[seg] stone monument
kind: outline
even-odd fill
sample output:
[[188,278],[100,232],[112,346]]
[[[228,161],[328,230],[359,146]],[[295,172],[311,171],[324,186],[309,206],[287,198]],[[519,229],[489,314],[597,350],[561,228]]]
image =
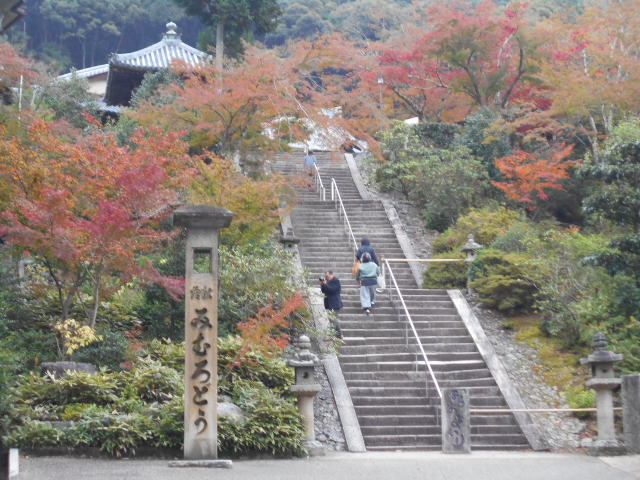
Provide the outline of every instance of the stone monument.
[[469,400],[468,389],[446,388],[442,390],[442,453],[471,453],[471,448]]
[[197,466],[230,468],[231,460],[217,460],[217,393],[218,387],[217,364],[218,290],[218,230],[229,226],[233,216],[231,212],[223,208],[211,206],[186,206],[174,211],[174,225],[185,227],[187,232],[185,282],[185,380],[184,449],[184,461],[170,462],[169,466]]

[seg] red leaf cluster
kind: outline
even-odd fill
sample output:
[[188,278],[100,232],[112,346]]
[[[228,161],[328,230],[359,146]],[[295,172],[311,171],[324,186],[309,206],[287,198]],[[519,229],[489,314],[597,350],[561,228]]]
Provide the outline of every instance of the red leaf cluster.
[[577,162],[565,159],[572,153],[573,144],[558,152],[554,152],[549,159],[539,158],[537,154],[519,151],[512,155],[496,159],[494,163],[506,180],[501,182],[492,181],[492,184],[502,190],[510,200],[526,204],[529,210],[535,210],[537,200],[548,200],[547,190],[563,190],[564,188],[560,181],[569,178],[569,169]]

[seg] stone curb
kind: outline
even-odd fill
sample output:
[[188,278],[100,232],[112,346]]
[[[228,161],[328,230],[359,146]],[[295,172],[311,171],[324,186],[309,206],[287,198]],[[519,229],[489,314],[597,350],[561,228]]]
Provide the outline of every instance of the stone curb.
[[363,200],[372,200],[374,199],[372,195],[368,190],[364,183],[362,176],[358,168],[353,155],[345,152],[344,156],[346,160],[348,166],[354,183],[360,195]]
[[[406,259],[412,259],[419,258],[414,251],[413,246],[403,227],[402,222],[394,206],[390,203],[382,202],[385,212]],[[415,262],[409,262],[409,267],[416,282],[418,288],[422,288],[423,283],[424,267],[423,265]]]
[[[479,322],[460,290],[446,290],[449,296],[453,302],[459,314],[476,345],[510,409],[527,409],[518,391],[512,383],[507,374],[506,370]],[[528,412],[512,412],[527,439],[534,450],[549,450],[549,446]]]

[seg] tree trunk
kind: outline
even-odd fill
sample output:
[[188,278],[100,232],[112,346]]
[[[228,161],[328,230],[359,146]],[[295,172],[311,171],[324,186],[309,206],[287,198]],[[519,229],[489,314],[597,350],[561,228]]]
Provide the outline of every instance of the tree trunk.
[[593,157],[595,162],[600,164],[600,156],[598,139],[598,135],[597,126],[594,118],[591,114],[589,117],[592,131],[592,134],[588,135],[589,140],[591,144]]
[[99,306],[100,302],[100,292],[101,282],[100,284],[101,277],[99,270],[96,275],[95,286],[94,294],[93,305],[90,318],[90,327],[95,330],[95,325]]
[[223,38],[224,30],[224,25],[221,20],[217,23],[216,30],[216,67],[220,73],[223,68],[224,42]]

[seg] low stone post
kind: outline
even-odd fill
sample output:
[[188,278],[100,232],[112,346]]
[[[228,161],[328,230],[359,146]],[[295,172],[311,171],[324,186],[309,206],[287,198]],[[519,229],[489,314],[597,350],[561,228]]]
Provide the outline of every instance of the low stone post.
[[598,436],[588,452],[593,455],[614,455],[624,453],[624,445],[617,440],[614,422],[613,397],[613,391],[620,386],[621,380],[615,377],[613,364],[622,360],[624,355],[607,350],[608,338],[602,333],[597,333],[593,339],[593,345],[596,350],[586,358],[580,360],[581,363],[591,365],[593,377],[586,381],[586,387],[596,390]]
[[471,281],[471,264],[477,257],[477,252],[484,246],[475,242],[473,234],[469,234],[468,237],[467,243],[463,246],[462,250],[466,255],[465,261],[467,265],[467,280],[466,285],[468,294],[472,294],[472,290],[470,285]]
[[169,466],[188,466],[231,467],[231,460],[217,460],[217,392],[218,386],[217,363],[218,291],[218,230],[229,226],[233,216],[227,209],[211,206],[186,206],[174,211],[174,225],[185,227],[187,232],[185,282],[185,368],[184,461],[170,462]]
[[640,375],[624,375],[622,379],[623,422],[624,440],[626,449],[629,454],[640,454]]
[[469,397],[468,389],[442,388],[442,402],[441,406],[442,418],[442,452],[454,454],[471,452],[470,424]]
[[283,244],[284,248],[291,249],[296,245],[300,243],[300,239],[295,236],[292,227],[288,227],[286,232],[279,238],[279,242]]
[[306,335],[302,335],[295,340],[292,354],[288,360],[288,365],[295,369],[295,373],[296,383],[290,388],[293,395],[297,397],[299,410],[302,416],[306,434],[304,445],[311,456],[324,455],[324,450],[321,444],[315,440],[314,417],[313,400],[316,394],[321,391],[321,386],[316,381],[314,375],[314,367],[319,364],[319,360],[317,356],[310,351],[311,345],[310,339]]

